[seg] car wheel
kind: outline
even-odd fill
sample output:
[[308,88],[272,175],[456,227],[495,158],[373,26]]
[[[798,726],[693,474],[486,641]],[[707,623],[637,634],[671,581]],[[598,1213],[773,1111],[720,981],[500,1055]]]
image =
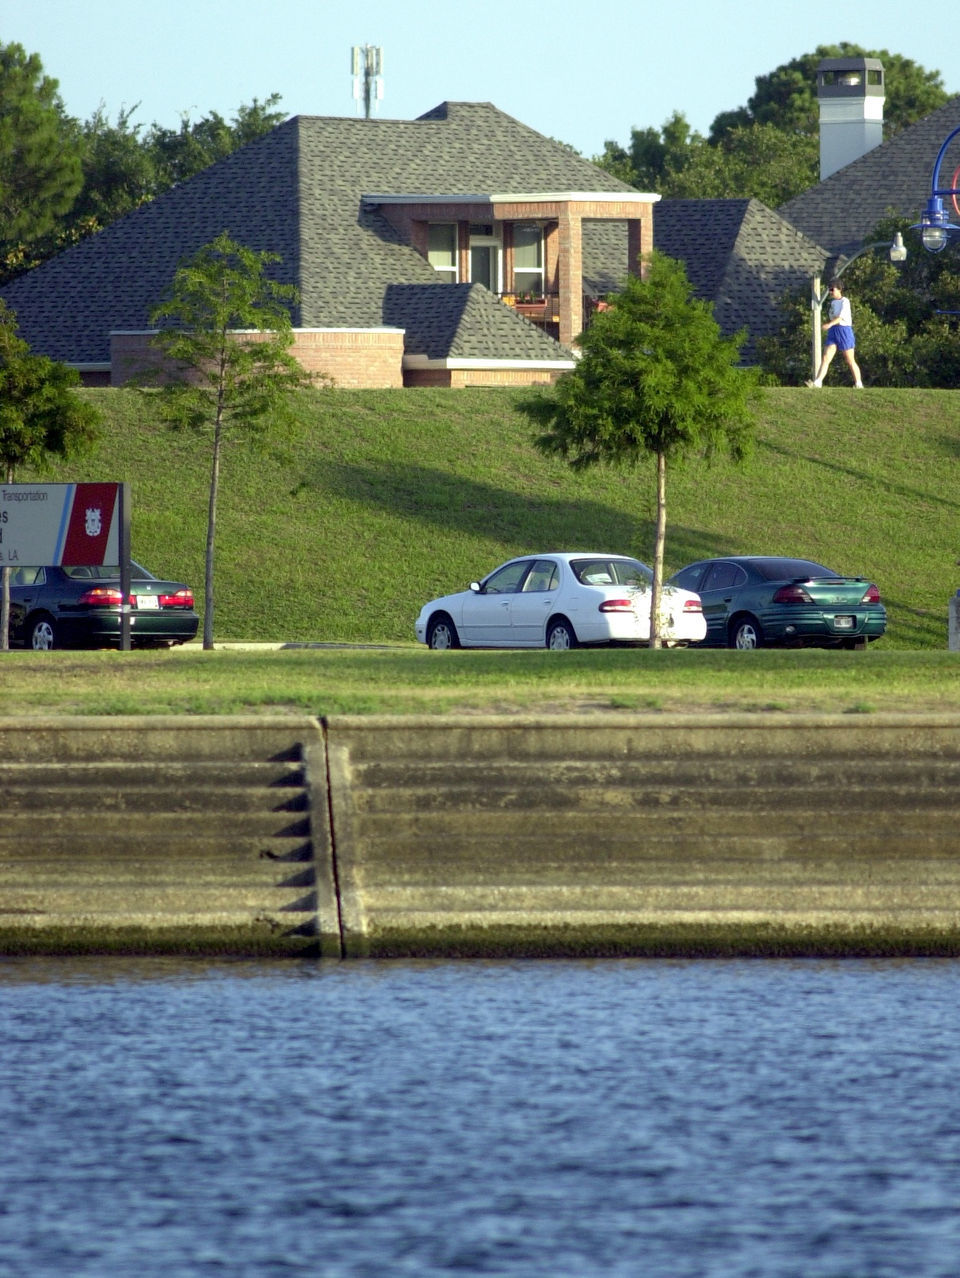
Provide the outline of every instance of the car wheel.
[[56,634],[53,620],[49,616],[43,615],[34,619],[30,628],[30,645],[33,650],[52,650],[56,645]]
[[751,616],[737,618],[730,626],[728,642],[728,647],[739,650],[753,650],[763,646],[763,637],[762,630],[756,619]]
[[578,641],[575,633],[569,622],[564,619],[559,619],[550,623],[546,636],[546,648],[555,651],[565,651],[578,647]]
[[447,650],[459,648],[460,643],[456,628],[451,619],[444,614],[440,614],[431,620],[427,633],[427,646],[434,650]]

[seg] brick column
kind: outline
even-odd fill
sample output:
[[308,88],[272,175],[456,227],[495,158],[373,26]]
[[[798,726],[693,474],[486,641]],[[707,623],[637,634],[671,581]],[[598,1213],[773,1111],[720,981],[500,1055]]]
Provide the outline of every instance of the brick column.
[[558,273],[559,295],[559,339],[562,344],[570,345],[583,329],[582,238],[582,218],[567,207],[561,207],[559,218],[559,268]]

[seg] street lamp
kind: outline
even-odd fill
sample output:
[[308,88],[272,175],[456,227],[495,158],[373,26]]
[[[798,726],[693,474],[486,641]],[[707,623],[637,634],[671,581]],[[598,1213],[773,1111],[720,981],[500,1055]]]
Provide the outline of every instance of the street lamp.
[[960,190],[956,185],[960,172],[960,166],[954,174],[951,187],[946,188],[940,187],[940,171],[949,144],[960,131],[960,126],[949,134],[941,146],[934,166],[931,183],[931,193],[921,217],[920,223],[910,229],[919,230],[924,248],[933,253],[941,252],[953,237],[960,235],[960,224],[952,223],[944,205],[944,197],[949,197],[956,213],[960,216],[960,205],[957,200]]
[[[819,370],[822,354],[822,307],[828,293],[820,291],[820,276],[814,276],[811,285],[812,351],[812,376],[816,378]],[[833,272],[832,279],[839,279],[849,266],[865,253],[879,249],[887,249],[889,258],[892,263],[900,263],[906,260],[907,250],[904,244],[902,233],[897,231],[892,241],[879,241],[864,245],[855,253],[849,257],[841,259],[843,264]]]

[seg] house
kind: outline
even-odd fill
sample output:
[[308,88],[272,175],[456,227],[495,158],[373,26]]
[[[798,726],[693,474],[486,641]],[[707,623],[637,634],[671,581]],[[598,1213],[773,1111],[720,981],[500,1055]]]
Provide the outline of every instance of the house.
[[180,262],[224,230],[247,247],[280,255],[274,276],[297,287],[293,352],[307,369],[325,372],[341,387],[520,385],[549,382],[574,365],[571,347],[595,299],[619,286],[653,245],[653,194],[639,193],[563,145],[544,137],[486,103],[445,103],[413,121],[299,116],[2,288],[0,296],[16,312],[21,333],[35,351],[75,366],[87,384],[121,384],[150,359],[150,310],[162,298]]

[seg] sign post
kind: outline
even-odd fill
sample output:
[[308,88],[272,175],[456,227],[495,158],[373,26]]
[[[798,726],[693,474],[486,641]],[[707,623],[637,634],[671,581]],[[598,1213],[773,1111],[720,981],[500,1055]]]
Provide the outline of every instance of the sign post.
[[129,485],[125,483],[92,482],[67,484],[43,484],[21,483],[0,486],[0,567],[11,568],[22,566],[119,566],[121,594],[121,650],[130,651],[130,528]]

